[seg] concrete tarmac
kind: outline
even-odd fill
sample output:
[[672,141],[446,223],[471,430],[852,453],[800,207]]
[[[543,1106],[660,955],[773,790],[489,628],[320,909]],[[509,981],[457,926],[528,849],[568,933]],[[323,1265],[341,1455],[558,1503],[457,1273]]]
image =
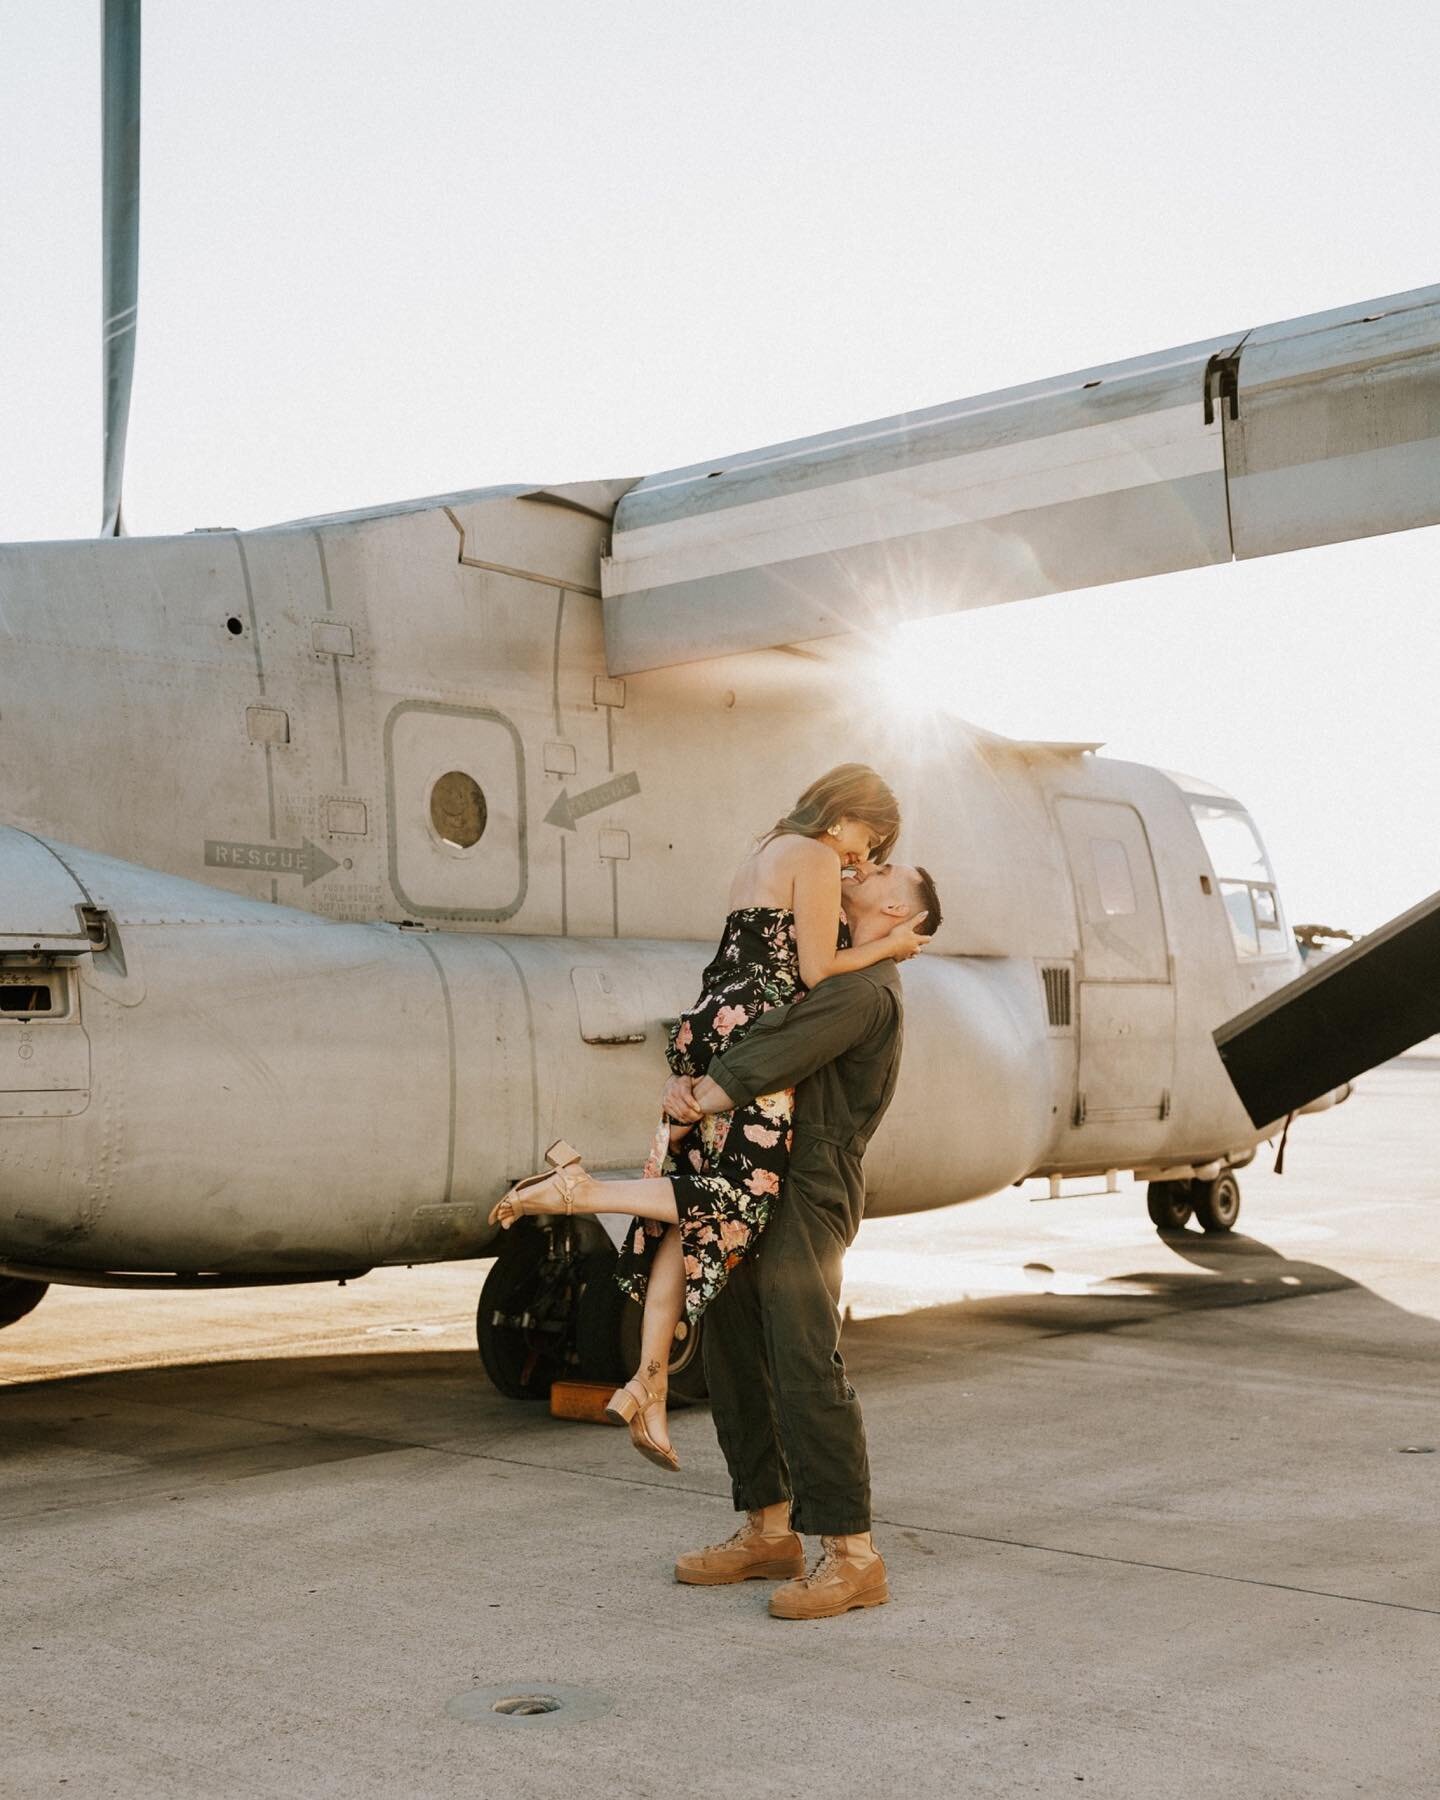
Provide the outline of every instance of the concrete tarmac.
[[[683,1473],[670,1477],[634,1456],[623,1434],[499,1399],[478,1373],[473,1307],[484,1264],[379,1273],[347,1287],[160,1296],[59,1289],[0,1338],[0,1501],[6,1551],[0,1792],[141,1800],[313,1796],[578,1800],[582,1796],[1073,1795],[1139,1800],[1431,1795],[1437,1788],[1435,1700],[1440,1681],[1440,1381],[1440,1179],[1435,1160],[1440,1064],[1435,1044],[1370,1075],[1349,1105],[1295,1125],[1282,1178],[1262,1148],[1234,1238],[1160,1241],[1144,1217],[1142,1190],[1032,1204],[1016,1193],[945,1213],[868,1224],[850,1258],[846,1353],[869,1423],[880,1541],[896,1597],[889,1607],[808,1625],[771,1621],[765,1584],[697,1591],[672,1584],[674,1553],[729,1533],[733,1514],[706,1411],[675,1415]],[[538,1690],[568,1701],[548,1717],[497,1716],[491,1697]]]

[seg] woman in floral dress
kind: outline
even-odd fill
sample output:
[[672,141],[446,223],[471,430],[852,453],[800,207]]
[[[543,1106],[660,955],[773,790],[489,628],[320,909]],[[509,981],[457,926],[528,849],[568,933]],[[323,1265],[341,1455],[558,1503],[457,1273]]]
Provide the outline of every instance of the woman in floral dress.
[[[644,1300],[640,1367],[606,1409],[629,1426],[636,1449],[665,1468],[679,1469],[665,1424],[668,1363],[681,1316],[694,1323],[743,1257],[752,1253],[783,1183],[791,1145],[794,1091],[786,1089],[688,1127],[662,1120],[641,1180],[595,1183],[563,1140],[549,1154],[554,1172],[517,1184],[490,1216],[507,1227],[526,1212],[629,1212],[636,1215],[620,1257],[619,1280],[628,1293]],[[904,960],[924,944],[914,928],[923,913],[859,950],[849,945],[840,910],[842,868],[852,863],[887,859],[899,831],[898,804],[884,780],[864,765],[845,763],[814,783],[741,864],[731,888],[728,913],[717,953],[703,974],[701,996],[673,1029],[667,1053],[672,1074],[701,1075],[769,1009],[800,999],[821,980],[889,958]]]

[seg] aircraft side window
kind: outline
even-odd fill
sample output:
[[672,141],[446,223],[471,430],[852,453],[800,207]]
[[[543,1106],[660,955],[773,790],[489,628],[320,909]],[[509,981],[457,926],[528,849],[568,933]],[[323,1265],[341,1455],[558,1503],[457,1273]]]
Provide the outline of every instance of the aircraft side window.
[[1136,912],[1135,890],[1125,846],[1117,839],[1091,838],[1090,844],[1100,904],[1104,915],[1108,917],[1132,915]]
[[432,828],[443,843],[455,849],[468,849],[475,845],[484,833],[488,819],[488,809],[483,791],[473,777],[463,771],[453,770],[439,777],[431,791],[429,809]]
[[1230,923],[1237,951],[1241,956],[1254,956],[1260,954],[1260,944],[1250,886],[1244,882],[1220,881],[1220,890]]
[[1275,889],[1263,886],[1253,886],[1251,891],[1259,932],[1259,949],[1261,955],[1283,953],[1289,948],[1284,921]]

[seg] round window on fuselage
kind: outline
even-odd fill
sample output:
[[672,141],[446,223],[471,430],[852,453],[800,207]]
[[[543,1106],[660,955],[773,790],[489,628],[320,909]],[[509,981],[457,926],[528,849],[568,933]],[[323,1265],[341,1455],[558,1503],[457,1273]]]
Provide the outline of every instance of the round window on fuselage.
[[461,771],[453,770],[441,776],[432,787],[430,797],[430,819],[433,828],[444,844],[461,849],[473,847],[480,839],[486,829],[488,810],[483,791],[471,776]]

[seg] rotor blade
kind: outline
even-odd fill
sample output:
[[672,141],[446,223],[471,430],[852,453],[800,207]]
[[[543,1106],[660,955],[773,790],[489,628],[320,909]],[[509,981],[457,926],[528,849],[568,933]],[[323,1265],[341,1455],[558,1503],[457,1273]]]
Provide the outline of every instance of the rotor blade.
[[133,371],[138,287],[141,40],[141,0],[104,0],[102,35],[102,107],[103,127],[102,230],[103,283],[102,326],[104,409],[102,535],[123,535],[121,495]]
[[1440,285],[1319,314],[645,478],[620,500],[602,578],[608,667],[614,676],[1017,600],[1440,522]]
[[1327,958],[1213,1032],[1215,1042],[1237,1092],[1257,1128],[1279,1121],[1358,1075],[1440,1031],[1440,897],[1438,893],[1341,952]]

